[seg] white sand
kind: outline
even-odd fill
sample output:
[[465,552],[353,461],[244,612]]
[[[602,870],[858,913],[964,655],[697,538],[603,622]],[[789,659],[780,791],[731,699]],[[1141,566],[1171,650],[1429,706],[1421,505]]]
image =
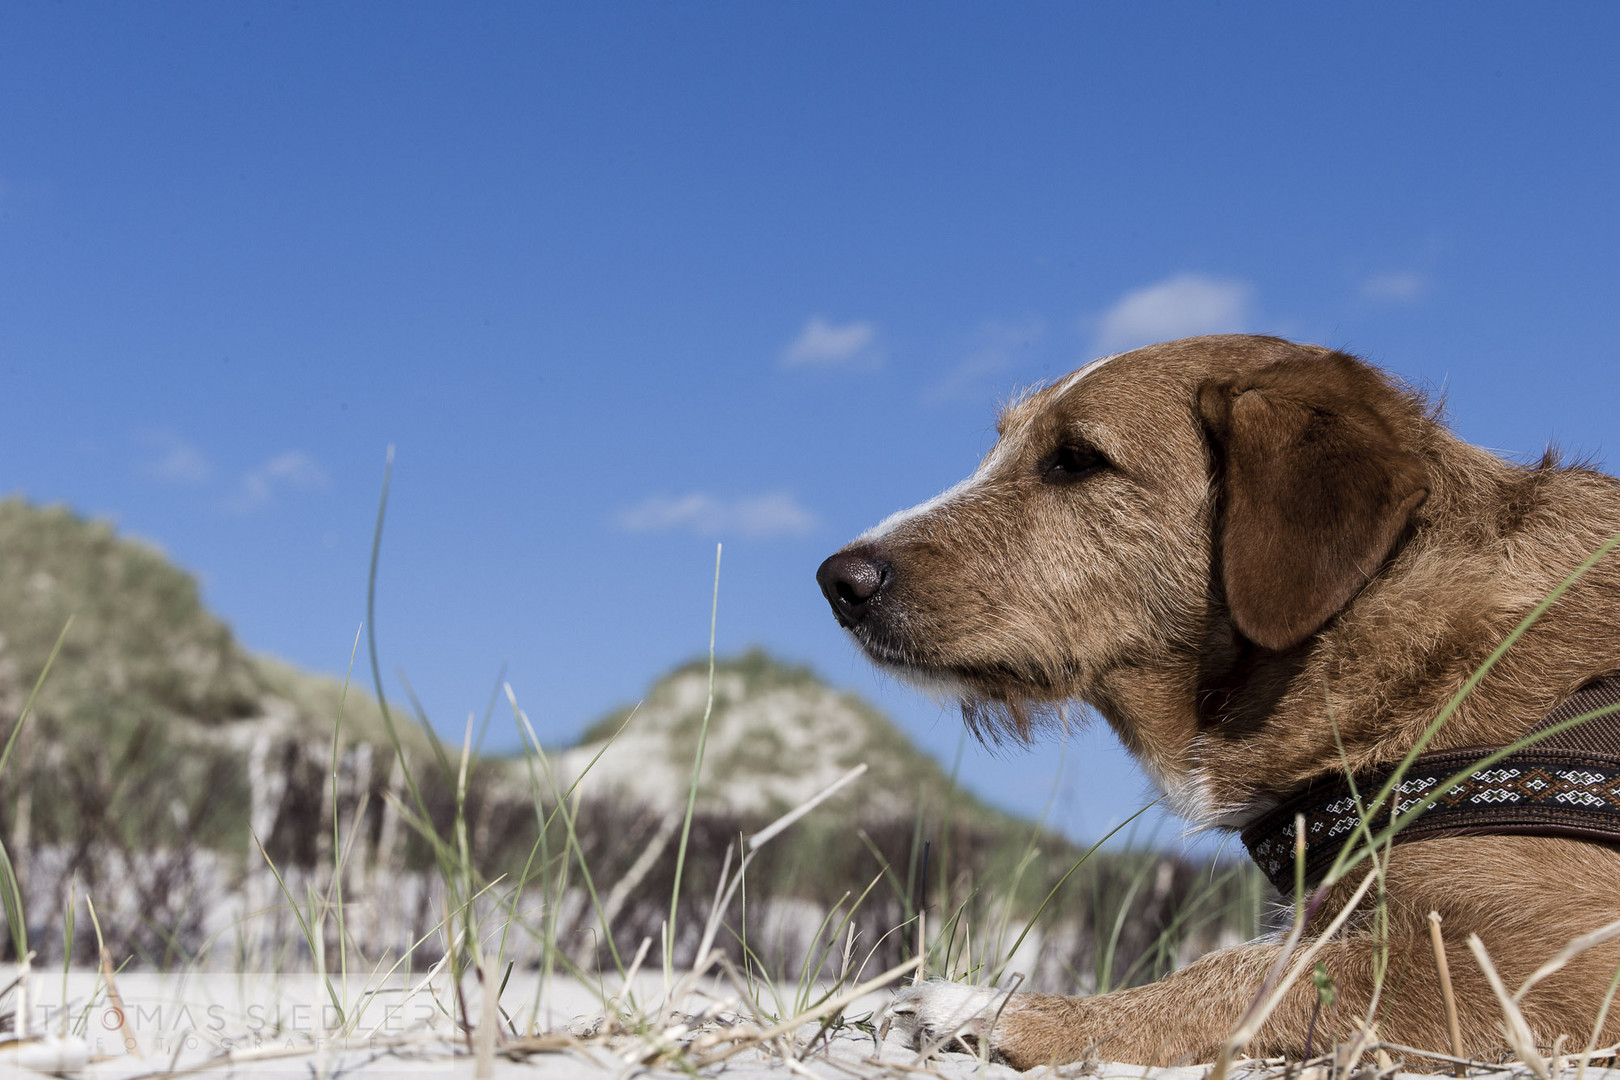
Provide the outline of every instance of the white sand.
[[[335,986],[351,1032],[340,1039],[331,1034],[339,1014],[321,980],[309,975],[127,974],[118,979],[122,1010],[111,1003],[94,972],[55,973],[35,972],[29,983],[30,1040],[0,1048],[0,1076],[35,1076],[51,1072],[107,1080],[183,1075],[203,1077],[473,1077],[479,1073],[476,1058],[451,1020],[445,979],[437,979],[438,996],[400,977],[390,981],[382,993],[364,994],[365,977],[351,977],[349,994]],[[601,1002],[595,991],[569,979],[549,986],[538,1011],[536,1029],[551,1033],[541,1052],[523,1052],[524,1042],[508,1034],[496,1049],[491,1075],[506,1080],[536,1076],[566,1080],[625,1080],[632,1075],[687,1076],[672,1062],[644,1064],[654,1045],[645,1035],[600,1036]],[[817,1029],[811,1024],[798,1033],[799,1060],[789,1065],[780,1054],[752,1048],[700,1072],[736,1080],[898,1080],[919,1075],[916,1053],[891,1039],[879,1048],[870,1036],[850,1028],[806,1050]],[[926,1063],[926,1070],[949,1080],[1096,1076],[1108,1080],[1204,1080],[1208,1067],[1072,1066],[1023,1074],[961,1054],[948,1054]],[[514,973],[502,1001],[520,1028],[525,1027],[533,1000],[534,976]],[[725,988],[702,986],[683,1003],[687,1011],[724,1006]],[[662,992],[661,978],[642,977],[635,990],[643,1002],[658,1002]],[[888,996],[877,993],[850,1006],[847,1015],[860,1016],[879,1008]],[[1281,1074],[1249,1063],[1235,1077]],[[1589,1080],[1620,1080],[1620,1070],[1592,1070]],[[476,1015],[478,987],[469,979],[467,1008]],[[1523,1068],[1473,1076],[1528,1077]],[[739,1017],[722,1009],[721,1023]],[[1394,1080],[1421,1076],[1400,1072]]]

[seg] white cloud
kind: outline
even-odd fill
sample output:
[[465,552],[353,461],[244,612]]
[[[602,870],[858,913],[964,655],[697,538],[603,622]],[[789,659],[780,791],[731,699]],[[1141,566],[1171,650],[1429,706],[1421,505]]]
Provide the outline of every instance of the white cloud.
[[1212,333],[1237,332],[1250,328],[1252,286],[1242,281],[1184,273],[1125,294],[1100,318],[1096,351],[1109,353],[1169,339]]
[[818,315],[809,319],[797,337],[780,354],[781,365],[789,367],[826,367],[855,364],[879,366],[886,357],[877,345],[877,328],[871,321],[854,321],[839,326]]
[[1430,283],[1426,275],[1408,271],[1395,271],[1372,276],[1362,284],[1361,293],[1364,298],[1377,301],[1407,303],[1420,299],[1428,290]]
[[260,466],[244,475],[235,493],[227,502],[228,508],[240,512],[246,512],[263,506],[270,502],[279,491],[308,492],[324,490],[331,484],[327,473],[311,455],[299,450],[291,450],[272,457]]
[[313,457],[301,451],[285,452],[271,459],[260,470],[268,479],[298,490],[318,490],[328,486],[329,480],[324,470]]
[[749,539],[802,534],[814,527],[817,518],[788,494],[776,493],[725,500],[706,493],[691,493],[674,497],[654,496],[622,511],[618,516],[618,524],[628,532],[684,531],[706,536],[740,535]]
[[141,433],[140,441],[148,447],[151,455],[137,464],[138,471],[146,477],[166,483],[190,486],[206,483],[213,476],[213,466],[204,453],[192,443],[169,431],[148,431]]
[[925,402],[932,404],[971,395],[976,396],[983,383],[1014,368],[1020,361],[1020,354],[1041,342],[1045,335],[1045,325],[1041,319],[1032,317],[1019,321],[988,320],[980,324],[969,340],[966,356],[948,371],[944,378],[924,395]]

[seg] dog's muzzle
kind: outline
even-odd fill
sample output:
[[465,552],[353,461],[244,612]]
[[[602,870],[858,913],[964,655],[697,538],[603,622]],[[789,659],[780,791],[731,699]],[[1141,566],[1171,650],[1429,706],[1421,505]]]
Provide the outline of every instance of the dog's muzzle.
[[817,581],[839,623],[846,628],[854,628],[863,622],[878,604],[884,588],[892,579],[892,568],[874,549],[863,546],[840,552],[826,559],[817,570]]

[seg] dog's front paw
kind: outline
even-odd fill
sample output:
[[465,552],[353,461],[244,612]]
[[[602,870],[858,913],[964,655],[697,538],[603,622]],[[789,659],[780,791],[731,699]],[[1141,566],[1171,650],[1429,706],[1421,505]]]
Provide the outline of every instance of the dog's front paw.
[[907,986],[897,991],[888,1011],[894,1027],[911,1047],[918,1050],[961,1049],[974,1052],[994,1023],[1008,996],[1007,992],[936,980]]

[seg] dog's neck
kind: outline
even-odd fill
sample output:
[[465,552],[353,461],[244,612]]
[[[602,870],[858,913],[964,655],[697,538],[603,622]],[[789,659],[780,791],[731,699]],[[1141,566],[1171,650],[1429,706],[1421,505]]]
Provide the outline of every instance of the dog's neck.
[[1261,731],[1276,714],[1282,700],[1299,681],[1310,656],[1310,641],[1282,653],[1266,649],[1232,631],[1223,646],[1201,654],[1196,664],[1194,709],[1198,731],[1219,733],[1224,738],[1246,738]]

